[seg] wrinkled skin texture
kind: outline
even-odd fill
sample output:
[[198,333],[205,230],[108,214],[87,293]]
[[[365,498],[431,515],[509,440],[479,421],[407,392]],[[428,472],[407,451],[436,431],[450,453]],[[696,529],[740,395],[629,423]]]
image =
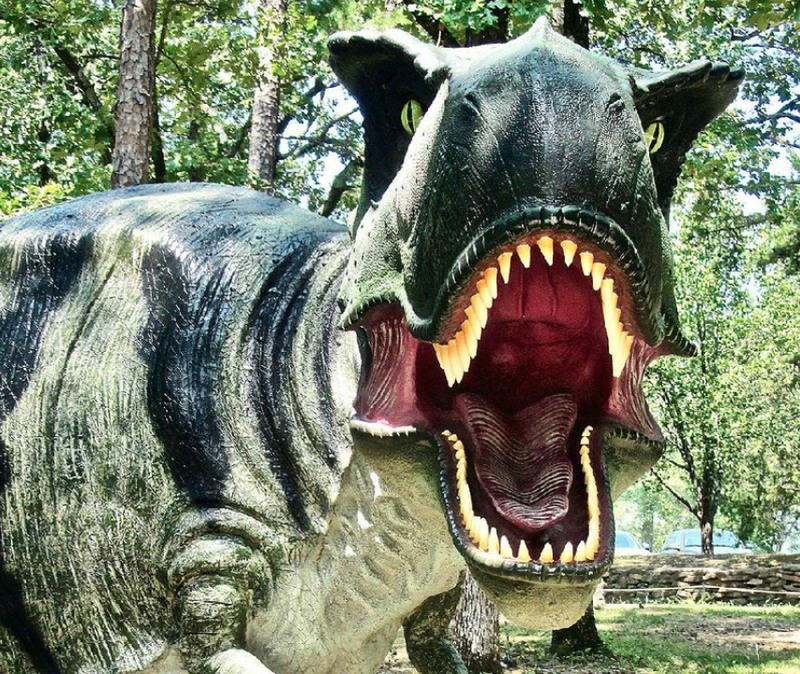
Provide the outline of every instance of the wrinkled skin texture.
[[[634,71],[570,45],[541,24],[506,46],[441,51],[401,33],[338,34],[330,40],[332,65],[364,111],[367,154],[363,197],[349,234],[344,227],[246,189],[204,185],[142,187],[93,196],[9,220],[0,228],[0,671],[291,674],[375,671],[404,620],[412,652],[427,670],[461,672],[463,667],[443,636],[465,565],[507,616],[524,624],[554,628],[578,619],[613,551],[611,501],[659,457],[663,443],[637,388],[645,366],[658,355],[691,353],[675,314],[665,219],[683,156],[697,134],[733,97],[741,75],[703,61],[665,75]],[[488,268],[498,249],[541,231],[584,239],[618,276],[622,308],[635,342],[624,374],[613,378],[603,330],[580,334],[590,375],[577,380],[525,330],[540,331],[541,301],[520,328],[507,301],[508,317],[482,347],[514,379],[517,370],[543,368],[551,377],[510,396],[491,387],[491,366],[478,361],[463,386],[448,387],[430,343],[446,344],[458,323],[466,280]],[[442,424],[465,437],[467,458],[479,466],[467,479],[500,527],[539,546],[581,530],[585,503],[575,496],[578,421],[596,426],[591,446],[604,520],[596,559],[583,565],[490,559],[463,535]],[[553,327],[575,319],[578,304],[597,320],[576,268],[548,271],[539,257],[529,273],[551,274]],[[644,131],[656,120],[668,129],[658,154],[649,155]],[[508,491],[510,477],[522,491],[556,493],[545,509]],[[412,97],[423,115],[407,134],[400,117]],[[555,466],[560,477],[552,483],[540,476]]]

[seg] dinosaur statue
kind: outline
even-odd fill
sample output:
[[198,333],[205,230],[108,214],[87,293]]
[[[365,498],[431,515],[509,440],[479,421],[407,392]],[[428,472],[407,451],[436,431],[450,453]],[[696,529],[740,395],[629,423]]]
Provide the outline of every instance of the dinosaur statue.
[[[641,393],[642,372],[658,356],[693,352],[678,326],[666,222],[684,155],[702,128],[732,101],[743,74],[705,60],[663,74],[632,69],[585,50],[554,33],[544,20],[509,44],[452,50],[436,48],[399,31],[340,33],[329,39],[332,68],[361,105],[367,145],[362,198],[349,229],[252,190],[212,185],[154,185],[95,195],[7,220],[0,227],[0,527],[0,671],[16,673],[279,674],[365,673],[377,670],[402,622],[428,602],[449,596],[465,565],[509,619],[534,628],[561,628],[580,618],[613,554],[612,500],[658,459],[664,442]],[[445,644],[439,644],[437,671],[462,671]]]

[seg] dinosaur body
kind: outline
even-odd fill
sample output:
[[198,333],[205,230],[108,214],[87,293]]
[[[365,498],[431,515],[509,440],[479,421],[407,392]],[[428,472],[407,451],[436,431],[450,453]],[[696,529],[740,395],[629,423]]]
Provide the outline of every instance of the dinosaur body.
[[509,45],[461,50],[436,49],[399,32],[340,34],[330,42],[333,68],[358,99],[365,117],[366,157],[363,198],[351,230],[249,190],[209,185],[140,187],[86,198],[5,221],[0,228],[0,670],[27,674],[89,672],[284,674],[375,671],[402,621],[429,598],[452,589],[466,565],[508,617],[533,627],[558,628],[578,619],[613,555],[613,498],[658,459],[664,443],[640,393],[643,370],[657,356],[692,352],[677,324],[666,230],[669,202],[684,154],[700,129],[729,103],[742,76],[704,61],[662,76],[627,69],[570,44],[542,23]]

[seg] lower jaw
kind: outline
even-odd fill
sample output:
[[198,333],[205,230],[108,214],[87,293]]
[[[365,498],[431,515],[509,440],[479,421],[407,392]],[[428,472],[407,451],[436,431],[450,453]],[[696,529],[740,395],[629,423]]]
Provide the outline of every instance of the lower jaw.
[[[573,527],[554,525],[560,529],[581,531],[580,521],[583,516],[588,520],[584,535],[556,535],[548,528],[526,534],[515,527],[498,525],[498,531],[514,529],[517,534],[507,536],[495,533],[493,526],[491,537],[486,534],[486,521],[476,527],[475,519],[482,519],[471,503],[470,491],[464,479],[459,479],[460,471],[464,469],[465,452],[454,434],[442,431],[440,442],[440,484],[450,531],[456,546],[473,569],[493,578],[505,578],[537,584],[567,583],[571,585],[595,585],[610,566],[613,554],[614,526],[613,509],[603,469],[596,471],[587,459],[592,448],[596,465],[601,461],[598,441],[590,448],[592,426],[582,433],[583,477],[573,489],[586,489],[586,512],[568,513],[564,519],[571,518]],[[502,516],[496,512],[487,514],[487,519],[502,523]]]

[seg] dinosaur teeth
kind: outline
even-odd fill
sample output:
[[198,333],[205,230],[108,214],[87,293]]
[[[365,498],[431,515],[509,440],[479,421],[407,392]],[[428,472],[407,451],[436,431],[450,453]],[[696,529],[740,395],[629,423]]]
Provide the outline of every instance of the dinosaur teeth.
[[589,534],[586,540],[584,548],[585,559],[590,560],[594,559],[599,548],[600,516],[599,495],[595,476],[590,457],[590,439],[594,427],[587,426],[582,435],[580,443],[580,459],[587,495],[587,509],[589,517]]
[[594,258],[593,254],[589,252],[582,252],[579,256],[580,258],[582,271],[585,276],[589,276],[592,270]]
[[531,259],[530,256],[530,246],[527,244],[520,244],[516,248],[520,261],[524,268],[529,268]]
[[512,258],[512,254],[508,252],[502,254],[498,257],[498,261],[501,275],[506,285],[509,281],[510,275],[510,269]]
[[[456,333],[447,344],[434,344],[435,353],[450,387],[462,381],[478,351],[481,335],[488,322],[490,311],[498,294],[498,274],[507,285],[510,279],[514,253],[507,251],[497,256],[497,266],[492,265],[485,269],[476,283],[468,305],[464,311],[465,318]],[[580,253],[578,243],[569,239],[563,239],[558,243],[565,265],[570,267],[578,254],[583,275],[590,278],[593,290],[599,292],[610,357],[612,362],[612,374],[616,378],[621,376],[631,354],[634,338],[626,329],[621,319],[622,310],[619,306],[619,296],[615,289],[614,278],[605,275],[608,270],[607,264],[596,260],[594,253],[585,250]],[[553,266],[556,247],[552,236],[541,236],[534,242],[547,264]],[[523,268],[531,268],[531,244],[519,242],[514,249]]]
[[568,239],[566,239],[561,242],[561,246],[564,254],[564,260],[567,267],[571,266],[576,252],[578,247],[576,243]]
[[[475,512],[472,494],[468,480],[468,460],[465,446],[455,433],[446,430],[441,433],[450,444],[456,464],[456,490],[461,521],[468,536],[479,550],[487,555],[484,559],[492,563],[504,560],[509,560],[521,563],[528,563],[532,561],[527,543],[523,540],[519,540],[517,553],[515,557],[511,542],[505,534],[500,534],[495,526],[489,525],[488,520]],[[600,511],[598,489],[590,457],[592,426],[587,426],[583,432],[580,441],[580,460],[587,492],[587,508],[589,516],[587,539],[579,541],[576,545],[569,541],[563,547],[558,557],[558,563],[563,564],[581,563],[594,560],[598,553],[600,540]],[[540,564],[552,564],[557,559],[551,542],[546,542],[543,546],[538,559]]]
[[541,253],[548,265],[552,266],[554,259],[553,239],[548,236],[543,236],[536,242],[539,248]]

